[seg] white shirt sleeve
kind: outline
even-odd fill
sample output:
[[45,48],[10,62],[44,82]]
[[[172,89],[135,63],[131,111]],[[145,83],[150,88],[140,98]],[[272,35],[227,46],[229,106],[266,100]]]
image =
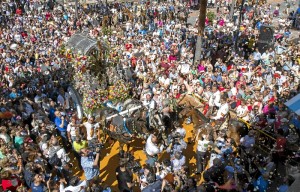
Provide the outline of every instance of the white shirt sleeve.
[[214,102],[215,106],[221,107],[219,106],[221,106],[220,99],[220,94],[216,94],[215,97]]
[[71,130],[71,123],[69,123],[67,127],[67,132],[70,132]]

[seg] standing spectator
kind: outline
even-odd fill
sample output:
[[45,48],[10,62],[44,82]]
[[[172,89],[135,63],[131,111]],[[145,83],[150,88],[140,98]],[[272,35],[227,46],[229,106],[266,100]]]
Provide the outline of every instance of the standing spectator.
[[255,132],[254,130],[250,130],[248,134],[249,135],[245,135],[247,136],[241,138],[241,145],[244,149],[246,153],[249,153],[253,148],[255,144]]
[[43,192],[45,191],[45,187],[44,183],[45,181],[42,175],[40,174],[36,174],[34,177],[34,179],[31,185],[31,191],[34,192]]
[[79,125],[80,124],[76,124],[76,118],[73,117],[67,127],[68,140],[71,144],[72,143],[75,141],[76,137],[76,136],[79,132],[78,133]]
[[85,176],[86,179],[88,183],[88,187],[90,187],[94,184],[98,185],[99,183],[99,177],[100,173],[99,169],[100,151],[100,149],[97,149],[95,159],[93,156],[93,152],[87,149],[88,148],[84,148],[80,150],[81,156],[81,165],[83,169]]
[[120,192],[131,192],[134,190],[132,189],[134,185],[133,180],[133,175],[131,171],[126,167],[127,161],[126,159],[122,158],[119,163],[119,165],[116,169],[116,175],[118,183],[118,188]]
[[59,90],[59,94],[57,98],[57,103],[65,110],[69,110],[70,108],[70,95],[66,92],[65,92],[63,88],[60,88]]
[[186,162],[186,158],[185,157],[182,153],[183,152],[178,151],[177,150],[171,158],[171,162],[173,171],[176,172],[180,171],[184,166]]
[[55,117],[56,116],[54,121],[56,126],[57,131],[58,129],[59,134],[62,138],[62,140],[64,147],[67,147],[67,129],[68,123],[64,116],[63,114],[62,116],[62,112],[58,111],[56,111],[55,113]]
[[98,129],[100,127],[99,124],[100,123],[95,123],[94,121],[94,117],[89,117],[87,122],[83,123],[83,124],[86,129],[86,137],[88,144],[88,146],[91,146],[94,138],[96,138]]
[[155,163],[158,159],[158,154],[160,154],[163,150],[164,146],[162,145],[159,146],[159,142],[158,138],[155,134],[151,134],[147,139],[145,149],[146,154],[147,158],[147,164],[151,165],[149,166],[154,166]]
[[197,169],[196,174],[201,174],[204,170],[206,166],[207,162],[208,149],[209,145],[211,145],[213,144],[212,141],[209,140],[209,136],[207,133],[207,131],[202,131],[202,133],[200,129],[196,137],[197,146],[196,153],[196,161]]

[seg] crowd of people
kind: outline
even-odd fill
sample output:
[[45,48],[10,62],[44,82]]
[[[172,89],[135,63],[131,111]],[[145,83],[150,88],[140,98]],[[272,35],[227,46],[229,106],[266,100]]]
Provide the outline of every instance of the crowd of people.
[[[292,20],[300,11],[290,8],[291,14],[281,12],[280,6],[274,6],[264,3],[259,6],[246,2],[242,9],[237,4],[230,19],[230,4],[226,1],[209,1],[212,8],[209,12],[215,17],[207,17],[200,60],[194,60],[197,37],[197,26],[190,25],[187,21],[191,6],[197,6],[196,1],[149,1],[103,4],[84,7],[79,5],[77,18],[72,4],[63,6],[53,1],[11,1],[1,3],[0,26],[1,101],[0,124],[0,156],[1,190],[6,191],[25,191],[29,189],[33,192],[52,191],[111,191],[99,177],[100,152],[104,146],[95,143],[100,126],[93,117],[89,117],[84,121],[77,118],[75,99],[69,93],[67,87],[72,84],[74,70],[68,58],[61,54],[60,49],[75,32],[88,31],[91,38],[98,39],[106,39],[111,49],[108,59],[117,62],[124,74],[124,79],[131,87],[130,96],[139,100],[169,117],[177,116],[178,110],[176,102],[182,95],[195,95],[208,105],[211,119],[222,121],[231,113],[256,128],[243,137],[238,146],[222,131],[216,131],[213,135],[200,131],[195,134],[196,151],[189,151],[185,140],[187,132],[179,123],[170,132],[168,143],[160,144],[158,136],[154,133],[147,138],[144,150],[148,160],[140,170],[128,165],[128,154],[121,154],[119,165],[116,169],[116,178],[118,182],[118,191],[131,191],[139,189],[144,192],[151,191],[221,191],[225,190],[242,191],[268,191],[274,180],[280,178],[277,189],[282,192],[288,189],[290,180],[286,172],[282,174],[279,170],[289,157],[296,162],[300,155],[299,148],[300,117],[283,104],[299,93],[300,63],[300,43],[292,40]],[[262,25],[275,25],[274,46],[262,49],[258,45],[259,30]],[[264,155],[257,155],[257,145],[260,141],[256,129],[267,134],[272,144]],[[196,169],[192,170],[186,155],[193,153],[196,160]],[[84,182],[74,175],[74,170],[83,170],[85,177]],[[108,23],[101,22],[102,14],[108,14]],[[168,153],[171,158],[159,159],[162,153]],[[71,162],[71,156],[79,160],[75,167]],[[111,33],[103,32],[103,28],[110,29]],[[237,27],[239,22],[241,16],[241,26]],[[196,178],[201,175],[201,182]]]

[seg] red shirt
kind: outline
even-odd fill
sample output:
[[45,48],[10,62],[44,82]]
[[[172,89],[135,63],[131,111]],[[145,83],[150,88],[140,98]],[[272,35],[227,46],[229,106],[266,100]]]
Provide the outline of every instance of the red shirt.
[[240,104],[241,106],[241,100],[236,100],[236,109]]
[[164,62],[161,62],[160,66],[165,69],[168,69],[170,67],[168,63]]
[[45,14],[46,20],[49,20],[51,16],[51,13],[48,12]]
[[135,67],[137,62],[137,58],[133,57],[131,59],[131,66],[134,67]]
[[287,139],[283,137],[278,137],[276,140],[276,150],[279,150],[276,152],[283,155],[284,153],[284,151],[286,147]]
[[2,189],[5,190],[16,191],[17,188],[19,188],[17,187],[21,185],[21,181],[17,178],[11,178],[10,180],[8,179],[2,179]]
[[132,44],[128,43],[130,44],[125,44],[125,47],[127,51],[132,48]]
[[253,110],[252,109],[252,105],[248,105],[250,106],[247,106],[249,111]]
[[24,39],[24,37],[28,37],[27,33],[25,32],[21,32],[21,35]]
[[16,12],[17,15],[22,15],[22,10],[21,9],[17,9]]

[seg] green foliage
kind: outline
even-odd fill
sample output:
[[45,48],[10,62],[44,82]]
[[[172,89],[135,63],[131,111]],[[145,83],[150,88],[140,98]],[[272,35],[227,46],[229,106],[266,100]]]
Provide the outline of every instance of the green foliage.
[[207,13],[207,17],[209,21],[209,22],[213,22],[213,20],[214,20],[216,16],[214,12],[210,11],[208,12]]

